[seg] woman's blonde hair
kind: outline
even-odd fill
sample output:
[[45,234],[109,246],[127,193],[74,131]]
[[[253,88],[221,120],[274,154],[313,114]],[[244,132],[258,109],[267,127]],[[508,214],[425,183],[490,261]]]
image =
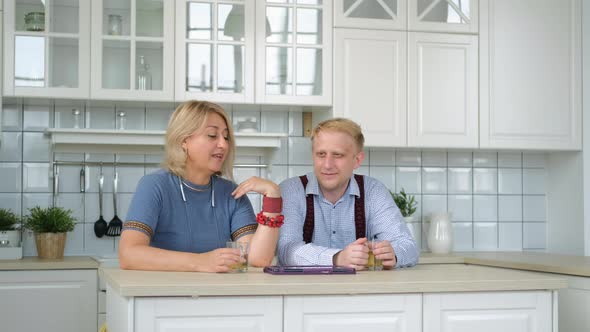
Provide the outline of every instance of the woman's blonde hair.
[[334,131],[343,133],[347,134],[352,137],[357,147],[359,152],[363,150],[364,144],[364,137],[361,129],[359,125],[353,121],[345,118],[333,118],[319,123],[312,131],[311,138],[313,144],[314,139],[320,132],[325,131]]
[[222,117],[228,129],[228,150],[221,171],[216,174],[233,180],[233,167],[235,155],[235,141],[232,127],[228,117],[222,107],[214,103],[203,101],[190,100],[183,103],[178,106],[170,118],[166,132],[165,139],[165,159],[162,164],[162,167],[167,169],[177,176],[184,177],[186,168],[187,158],[187,154],[182,146],[183,142],[204,125],[207,119],[210,114],[217,114]]

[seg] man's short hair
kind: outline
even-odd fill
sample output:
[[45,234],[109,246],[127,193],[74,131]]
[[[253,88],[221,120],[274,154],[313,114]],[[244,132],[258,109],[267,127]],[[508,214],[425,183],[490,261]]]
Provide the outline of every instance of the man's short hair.
[[363,150],[364,144],[364,137],[360,126],[352,120],[344,118],[335,118],[326,120],[319,123],[312,131],[311,138],[312,143],[315,137],[322,131],[332,131],[339,132],[347,134],[352,137],[357,147],[359,152]]

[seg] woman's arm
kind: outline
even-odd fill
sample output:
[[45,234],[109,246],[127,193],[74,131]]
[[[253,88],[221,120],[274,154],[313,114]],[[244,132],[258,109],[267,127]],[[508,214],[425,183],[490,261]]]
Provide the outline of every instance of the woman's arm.
[[[236,241],[241,242],[250,242],[250,250],[248,258],[249,264],[256,267],[262,267],[270,265],[274,257],[279,234],[279,227],[271,227],[259,224],[255,233],[242,236]],[[280,188],[274,182],[256,177],[252,177],[242,183],[231,193],[236,199],[244,195],[249,192],[256,192],[271,198],[281,198]],[[281,213],[271,213],[262,211],[265,217],[277,217]]]
[[172,271],[211,272],[227,272],[231,270],[230,266],[238,262],[240,258],[238,249],[225,248],[221,248],[205,253],[199,254],[167,250],[151,247],[149,237],[145,234],[139,231],[128,229],[122,232],[119,244],[119,256],[120,266],[122,269],[143,270]]

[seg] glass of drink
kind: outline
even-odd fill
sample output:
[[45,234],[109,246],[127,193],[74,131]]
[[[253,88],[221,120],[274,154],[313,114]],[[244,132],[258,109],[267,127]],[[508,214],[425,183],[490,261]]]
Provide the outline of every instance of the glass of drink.
[[368,262],[367,266],[368,270],[373,271],[378,271],[383,269],[383,265],[382,260],[377,258],[374,253],[373,250],[375,247],[379,242],[376,237],[368,237],[367,246],[368,244],[369,254]]
[[228,248],[240,249],[240,262],[237,263],[231,266],[231,272],[247,272],[248,268],[248,260],[249,246],[249,242],[241,242],[228,241],[225,246]]

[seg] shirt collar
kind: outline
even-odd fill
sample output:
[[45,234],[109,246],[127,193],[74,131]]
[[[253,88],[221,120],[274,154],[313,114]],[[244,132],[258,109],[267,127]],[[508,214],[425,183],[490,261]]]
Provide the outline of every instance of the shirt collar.
[[[310,194],[315,195],[322,196],[317,179],[314,174],[315,173],[311,172],[306,174],[308,181],[305,191],[306,196]],[[356,180],[349,180],[349,185],[346,191],[343,196],[343,197],[347,195],[360,197],[360,190],[358,184]],[[352,179],[354,178],[354,174],[351,178]]]

